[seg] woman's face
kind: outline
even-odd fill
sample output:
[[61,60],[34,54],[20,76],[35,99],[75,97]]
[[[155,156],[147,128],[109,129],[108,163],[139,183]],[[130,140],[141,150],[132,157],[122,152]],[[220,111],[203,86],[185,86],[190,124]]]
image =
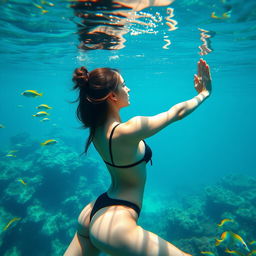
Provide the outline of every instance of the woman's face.
[[120,105],[120,109],[121,107],[125,107],[129,105],[130,105],[129,96],[130,89],[126,86],[125,82],[122,76],[120,74],[120,82],[118,86],[118,94],[117,92],[118,100]]

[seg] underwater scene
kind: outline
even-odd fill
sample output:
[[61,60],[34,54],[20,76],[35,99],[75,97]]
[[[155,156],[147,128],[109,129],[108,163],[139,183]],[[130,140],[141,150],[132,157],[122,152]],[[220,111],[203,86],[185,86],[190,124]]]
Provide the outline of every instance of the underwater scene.
[[[83,128],[76,115],[78,93],[73,90],[72,74],[75,68],[85,66],[89,71],[103,66],[118,69],[130,90],[130,105],[121,110],[122,123],[135,116],[152,116],[166,111],[176,104],[192,99],[197,93],[194,87],[194,76],[197,72],[197,63],[202,57],[209,64],[212,78],[212,92],[209,98],[189,116],[170,125],[147,140],[153,152],[152,165],[147,165],[147,181],[145,187],[143,205],[137,224],[156,234],[193,256],[207,255],[212,256],[256,256],[256,86],[256,0],[250,0],[106,0],[0,0],[0,68],[0,256],[52,256],[63,255],[77,230],[78,216],[84,207],[108,189],[111,183],[111,177],[104,162],[91,144],[87,154],[83,154],[89,131]],[[109,255],[101,252],[101,256]]]

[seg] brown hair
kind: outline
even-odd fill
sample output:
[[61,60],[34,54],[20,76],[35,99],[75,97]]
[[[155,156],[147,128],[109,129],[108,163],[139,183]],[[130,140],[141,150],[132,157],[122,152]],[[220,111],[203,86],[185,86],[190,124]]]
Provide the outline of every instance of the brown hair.
[[117,92],[120,81],[119,71],[117,69],[103,68],[99,68],[95,69],[90,72],[84,67],[80,67],[75,69],[72,80],[75,84],[74,83],[73,89],[79,89],[79,94],[78,99],[74,102],[79,102],[76,113],[78,118],[83,124],[83,128],[89,128],[90,132],[86,143],[85,152],[86,153],[93,139],[96,127],[102,125],[106,122],[108,110],[108,103],[106,100],[111,91]]

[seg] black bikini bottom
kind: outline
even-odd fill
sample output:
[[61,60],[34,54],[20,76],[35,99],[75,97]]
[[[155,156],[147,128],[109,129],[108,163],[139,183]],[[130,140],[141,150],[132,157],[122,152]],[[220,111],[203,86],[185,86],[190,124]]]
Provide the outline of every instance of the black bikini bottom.
[[90,221],[96,212],[102,208],[109,206],[116,205],[122,205],[127,206],[133,209],[137,212],[139,218],[140,212],[140,208],[135,204],[131,202],[125,200],[115,199],[110,198],[107,194],[107,192],[106,192],[102,194],[96,200],[90,215]]

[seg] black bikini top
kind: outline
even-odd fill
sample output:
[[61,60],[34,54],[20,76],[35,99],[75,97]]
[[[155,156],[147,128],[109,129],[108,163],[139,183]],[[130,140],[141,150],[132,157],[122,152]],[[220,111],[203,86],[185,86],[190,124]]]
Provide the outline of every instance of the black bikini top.
[[112,142],[112,138],[115,128],[120,124],[117,124],[112,130],[110,135],[109,144],[109,149],[112,163],[110,163],[104,160],[105,163],[113,167],[122,168],[129,168],[139,164],[144,161],[146,161],[146,164],[149,160],[150,161],[152,166],[152,159],[151,161],[152,155],[152,151],[149,146],[148,146],[144,140],[143,141],[145,145],[145,154],[143,158],[137,162],[129,165],[115,165],[113,161],[112,148],[111,149]]

